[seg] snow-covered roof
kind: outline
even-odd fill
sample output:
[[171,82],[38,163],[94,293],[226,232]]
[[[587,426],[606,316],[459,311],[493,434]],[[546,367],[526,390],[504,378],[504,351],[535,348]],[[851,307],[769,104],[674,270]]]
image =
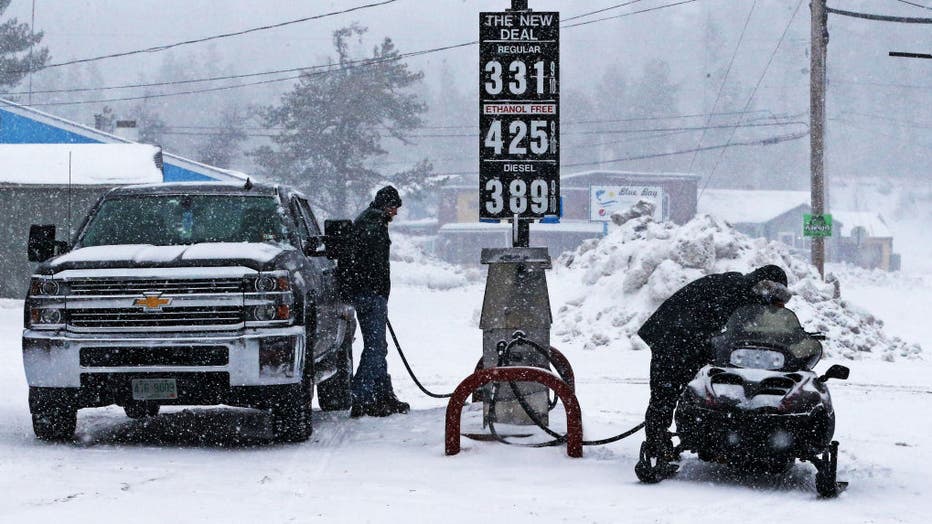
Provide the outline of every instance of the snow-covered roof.
[[839,223],[838,232],[841,236],[851,236],[853,230],[858,227],[862,227],[866,231],[867,236],[881,238],[894,236],[884,220],[879,214],[872,212],[848,211],[837,211],[831,210],[833,221]]
[[77,185],[115,185],[145,183],[160,183],[163,179],[163,173],[156,163],[156,157],[160,151],[159,147],[143,144],[0,144],[0,183],[31,185],[66,185],[70,183]]
[[[49,144],[72,143],[136,144],[128,139],[108,133],[29,107],[21,105],[6,99],[0,98],[0,112],[4,118],[0,130],[4,143],[17,144]],[[219,180],[246,181],[247,175],[238,171],[220,168],[202,163],[167,152],[163,152],[165,181],[196,180]],[[32,130],[24,131],[22,122],[33,122],[44,129],[39,131],[33,126],[29,126]],[[53,129],[60,132],[48,132]],[[37,132],[38,136],[31,134]],[[17,135],[13,137],[5,135]]]
[[804,204],[810,204],[810,193],[805,191],[755,190],[739,190],[717,189],[703,191],[698,199],[697,208],[698,213],[712,215],[723,219],[733,224],[746,223],[762,223],[774,218],[787,211]]
[[592,170],[568,174],[561,174],[561,181],[571,181],[575,179],[582,179],[592,177],[616,176],[619,177],[645,178],[689,179],[700,179],[699,175],[689,173],[671,172],[643,172],[631,171],[609,170]]

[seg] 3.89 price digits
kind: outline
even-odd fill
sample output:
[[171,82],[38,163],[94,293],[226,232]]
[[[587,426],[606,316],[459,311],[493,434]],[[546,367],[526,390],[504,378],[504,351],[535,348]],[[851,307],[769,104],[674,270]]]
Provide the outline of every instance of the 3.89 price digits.
[[508,185],[508,195],[504,194],[504,186],[502,181],[496,178],[486,181],[485,190],[489,192],[485,201],[485,207],[487,212],[492,215],[497,215],[503,212],[507,203],[508,207],[506,211],[510,214],[523,214],[529,210],[536,214],[545,214],[548,209],[548,186],[547,181],[540,179],[533,179],[529,183],[522,179],[514,179]]

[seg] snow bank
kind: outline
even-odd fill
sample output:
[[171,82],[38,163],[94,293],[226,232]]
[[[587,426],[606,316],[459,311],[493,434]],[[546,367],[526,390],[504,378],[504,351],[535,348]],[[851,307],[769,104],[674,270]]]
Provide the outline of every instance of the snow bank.
[[618,221],[605,238],[589,240],[574,252],[565,253],[555,261],[553,278],[577,282],[576,294],[555,311],[554,336],[562,342],[581,343],[587,350],[602,347],[639,350],[648,348],[635,334],[641,325],[662,302],[682,286],[706,274],[730,271],[748,272],[765,264],[775,264],[787,270],[790,289],[796,294],[787,306],[797,312],[806,330],[823,332],[830,338],[824,343],[827,356],[856,359],[866,356],[879,356],[886,360],[920,357],[921,347],[884,334],[882,321],[844,300],[835,297],[835,285],[821,281],[815,268],[807,261],[791,253],[783,244],[746,236],[736,231],[726,222],[709,215],[700,215],[682,226],[656,222],[648,216]]
[[449,264],[429,255],[424,242],[428,241],[430,237],[409,236],[396,233],[391,233],[392,243],[390,254],[392,265],[392,285],[401,285],[439,290],[444,290],[456,288],[479,282],[483,277],[484,272],[473,269],[469,269]]

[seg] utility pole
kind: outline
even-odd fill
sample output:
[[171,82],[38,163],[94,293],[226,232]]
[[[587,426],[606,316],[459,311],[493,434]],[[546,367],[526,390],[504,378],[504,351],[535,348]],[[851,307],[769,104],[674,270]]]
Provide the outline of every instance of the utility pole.
[[[826,57],[828,38],[827,23],[826,0],[811,0],[810,102],[810,161],[811,183],[811,206],[813,215],[825,215],[824,152],[825,106]],[[821,275],[824,279],[825,245],[824,237],[814,235],[811,239],[811,259]]]

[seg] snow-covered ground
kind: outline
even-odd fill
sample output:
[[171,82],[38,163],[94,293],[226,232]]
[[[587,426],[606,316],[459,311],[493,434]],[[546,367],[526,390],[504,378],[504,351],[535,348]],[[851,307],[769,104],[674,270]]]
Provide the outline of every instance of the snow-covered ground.
[[[678,477],[653,486],[639,484],[632,472],[642,434],[612,445],[586,449],[583,459],[569,459],[564,448],[527,449],[462,439],[463,452],[455,457],[443,456],[444,402],[423,396],[406,375],[396,353],[390,352],[390,367],[399,396],[413,404],[410,415],[351,420],[346,413],[314,412],[315,433],[307,443],[292,445],[269,444],[265,417],[255,411],[226,408],[173,409],[147,422],[129,421],[117,407],[80,412],[76,444],[48,444],[33,440],[20,355],[21,301],[0,301],[0,522],[407,522],[777,522],[804,519],[825,522],[926,522],[932,506],[931,454],[926,440],[932,433],[932,418],[925,416],[932,400],[932,364],[927,354],[885,362],[881,353],[855,353],[856,360],[837,356],[820,363],[820,371],[836,361],[852,368],[849,382],[831,382],[838,418],[836,437],[841,443],[838,477],[852,484],[836,501],[816,498],[811,465],[799,463],[783,478],[767,478],[734,472],[687,457]],[[435,391],[448,392],[472,370],[481,353],[481,335],[477,321],[484,287],[474,272],[422,261],[412,247],[396,242],[402,258],[395,263],[390,315],[407,354],[423,383]],[[637,425],[646,406],[648,353],[617,341],[605,326],[586,317],[584,271],[565,268],[551,271],[550,284],[556,325],[565,327],[563,305],[582,312],[578,336],[553,339],[575,367],[586,438],[601,438]],[[837,268],[848,310],[869,312],[884,322],[882,331],[931,351],[932,326],[924,317],[932,308],[932,274],[882,275]],[[464,427],[477,429],[482,414],[473,407],[464,414]],[[594,329],[608,331],[609,343],[592,346]],[[590,307],[604,307],[601,294]]]

